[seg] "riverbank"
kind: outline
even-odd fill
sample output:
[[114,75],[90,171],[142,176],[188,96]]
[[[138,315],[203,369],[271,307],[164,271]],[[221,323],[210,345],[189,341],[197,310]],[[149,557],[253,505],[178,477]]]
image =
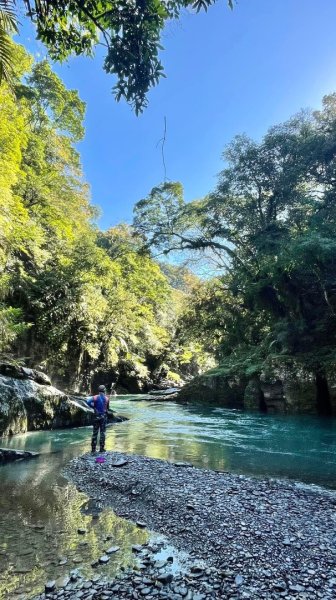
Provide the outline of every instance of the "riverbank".
[[[98,465],[90,454],[71,461],[66,473],[79,488],[102,506],[111,506],[118,515],[139,523],[139,526],[164,534],[175,547],[188,553],[189,564],[179,580],[161,584],[149,557],[138,573],[131,572],[125,575],[117,597],[151,597],[182,598],[186,589],[189,598],[198,598],[197,594],[205,594],[200,598],[269,598],[332,599],[336,592],[335,546],[336,502],[335,493],[296,485],[290,482],[253,478],[195,468],[182,463],[172,463],[140,456],[110,452],[106,456],[106,462]],[[120,584],[115,581],[102,587],[106,598],[116,597],[113,586]],[[84,581],[79,585],[88,590],[93,586]],[[95,597],[87,593],[79,597],[84,598]],[[182,585],[183,593],[173,590]],[[113,466],[123,462],[123,466]]]

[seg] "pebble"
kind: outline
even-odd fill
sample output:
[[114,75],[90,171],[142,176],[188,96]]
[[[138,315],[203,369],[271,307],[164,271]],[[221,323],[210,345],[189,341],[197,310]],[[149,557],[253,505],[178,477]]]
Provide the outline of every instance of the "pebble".
[[119,546],[113,546],[111,547],[106,550],[106,554],[112,554],[117,552],[121,549],[120,548]]
[[110,559],[110,557],[106,555],[104,555],[99,558],[99,563],[104,564],[108,563]]
[[[228,600],[332,600],[335,596],[336,578],[335,493],[286,481],[248,477],[196,468],[185,462],[175,463],[109,451],[97,482],[97,471],[87,456],[73,460],[66,472],[81,490],[98,501],[100,507],[112,507],[116,514],[128,515],[135,524],[143,523],[148,529],[163,535],[173,547],[184,550],[189,555],[184,571],[180,573],[176,552],[171,552],[174,563],[174,574],[170,571],[171,563],[159,555],[156,562],[154,553],[160,550],[158,542],[150,541],[148,547],[134,544],[131,548],[138,566],[134,571],[126,569],[115,582],[97,582],[98,598],[104,593],[110,600],[126,598],[139,600],[143,597],[155,600],[210,600],[224,598]],[[121,461],[127,461],[127,469],[116,469],[112,466]],[[88,600],[93,588],[89,588],[83,598]],[[84,588],[81,579],[75,593]],[[119,589],[112,589],[118,583]]]
[[158,581],[163,584],[171,583],[173,580],[173,574],[171,573],[165,573],[157,575],[157,579]]
[[45,592],[47,593],[51,592],[55,589],[56,583],[57,582],[53,580],[49,580],[45,585]]
[[61,588],[65,587],[69,584],[70,580],[70,578],[66,576],[65,577],[61,577],[57,579],[55,583],[57,588]]

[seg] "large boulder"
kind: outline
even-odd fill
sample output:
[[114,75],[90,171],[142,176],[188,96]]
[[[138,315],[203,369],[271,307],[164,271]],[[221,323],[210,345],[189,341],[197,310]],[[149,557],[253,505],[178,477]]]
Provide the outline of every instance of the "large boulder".
[[50,385],[42,385],[29,378],[23,379],[0,375],[0,435],[12,435],[40,429],[48,429],[84,425],[90,423],[92,418],[91,413],[84,410],[79,406],[71,403],[65,393]]
[[41,384],[46,385],[51,385],[51,381],[48,375],[41,371],[22,366],[17,364],[5,363],[0,363],[0,375],[4,375],[10,377],[18,379],[29,379]]
[[244,404],[244,390],[246,385],[246,381],[239,378],[230,377],[215,371],[209,371],[209,372],[195,378],[178,392],[178,400],[185,402],[204,402],[208,404],[214,404],[229,408],[243,408]]
[[[282,414],[319,414],[320,410],[318,399],[318,392],[315,377],[298,366],[294,364],[284,368],[274,368],[272,374],[261,373],[261,375],[253,375],[248,378],[239,377],[235,378],[222,372],[220,367],[194,379],[191,383],[187,384],[177,395],[177,400],[184,402],[203,402],[209,404],[215,404],[229,408],[243,408],[248,410]],[[330,409],[332,414],[336,414],[336,381],[330,377],[328,381]]]

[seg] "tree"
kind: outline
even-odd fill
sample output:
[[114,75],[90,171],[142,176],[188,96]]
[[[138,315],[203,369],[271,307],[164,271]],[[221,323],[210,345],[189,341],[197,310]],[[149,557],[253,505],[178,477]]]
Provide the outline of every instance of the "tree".
[[[132,105],[138,115],[147,106],[147,94],[150,88],[156,85],[164,74],[159,52],[163,49],[160,43],[161,33],[167,21],[179,17],[183,9],[191,8],[197,12],[208,9],[217,0],[139,0],[92,0],[88,2],[83,0],[22,0],[27,10],[27,14],[36,27],[37,37],[47,46],[51,59],[63,61],[73,55],[83,55],[93,56],[95,48],[100,43],[107,49],[103,68],[107,73],[116,75],[117,81],[114,87],[115,96],[118,101],[123,97]],[[17,0],[0,0],[0,75],[8,79],[11,71],[11,44],[10,35],[17,30],[17,20],[15,11]],[[228,7],[233,8],[233,0],[227,0]]]
[[[31,365],[43,364],[59,382],[74,387],[87,389],[97,372],[110,383],[124,373],[135,380],[137,390],[163,370],[178,379],[172,371],[197,367],[201,354],[199,345],[191,350],[187,340],[183,345],[176,334],[178,318],[182,310],[181,291],[174,290],[160,267],[143,248],[142,240],[129,226],[121,225],[101,233],[94,224],[96,210],[91,206],[88,187],[84,180],[76,144],[84,135],[83,122],[85,106],[75,90],[68,90],[46,60],[34,64],[22,47],[14,46],[15,76],[13,83],[16,93],[5,83],[0,89],[0,107],[2,118],[0,122],[0,191],[2,206],[0,218],[0,355],[27,356]],[[183,300],[193,277],[182,271],[179,276],[184,278]]]
[[273,127],[259,144],[243,136],[238,136],[225,151],[226,166],[220,175],[216,190],[201,201],[184,203],[181,185],[166,183],[153,189],[149,196],[136,205],[134,224],[144,240],[147,248],[154,247],[164,253],[193,250],[202,253],[206,248],[217,254],[222,263],[224,274],[214,286],[207,284],[201,287],[201,294],[193,296],[186,321],[194,335],[209,336],[209,346],[213,341],[218,358],[232,370],[259,373],[274,361],[279,365],[294,362],[315,375],[320,412],[327,413],[330,409],[327,377],[335,365],[336,304],[335,221],[336,167],[336,94],[324,98],[322,112],[302,112],[280,126]]
[[13,56],[13,45],[11,39],[11,35],[18,32],[14,0],[0,0],[0,85],[2,81],[10,82],[12,78],[14,57]]

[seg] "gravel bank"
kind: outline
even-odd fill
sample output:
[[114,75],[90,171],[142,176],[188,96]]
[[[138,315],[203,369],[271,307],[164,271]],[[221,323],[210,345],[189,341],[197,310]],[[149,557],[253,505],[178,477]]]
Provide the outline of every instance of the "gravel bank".
[[107,452],[105,464],[97,465],[93,456],[86,455],[71,462],[67,473],[80,489],[104,505],[112,507],[118,515],[123,516],[166,536],[175,547],[188,553],[189,561],[184,572],[175,574],[172,582],[158,580],[158,576],[168,574],[163,566],[158,570],[149,548],[138,548],[142,561],[139,572],[123,573],[121,583],[113,582],[91,594],[89,587],[86,594],[67,596],[73,598],[121,598],[183,598],[201,600],[206,598],[255,599],[265,598],[336,599],[336,493],[298,486],[290,482],[252,478],[194,468],[183,463],[171,463],[139,456]]

